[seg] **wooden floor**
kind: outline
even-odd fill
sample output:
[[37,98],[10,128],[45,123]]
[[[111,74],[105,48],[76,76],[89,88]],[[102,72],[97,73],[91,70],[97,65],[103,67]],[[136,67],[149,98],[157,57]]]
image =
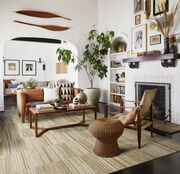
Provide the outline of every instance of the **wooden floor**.
[[[87,127],[81,127],[71,128],[49,131],[39,138],[34,138],[34,130],[30,130],[27,123],[21,124],[16,114],[13,116],[8,116],[0,117],[0,174],[24,174],[28,173],[49,174],[83,173],[92,174],[104,174],[113,172],[122,169],[169,154],[173,153],[180,150],[180,144],[171,139],[157,135],[152,138],[151,139],[149,131],[143,131],[142,138],[142,148],[137,150],[137,141],[136,132],[133,130],[126,129],[121,137],[119,138],[118,143],[122,151],[122,153],[116,157],[110,158],[102,158],[95,155],[92,151],[95,143],[95,138],[90,133]],[[47,118],[42,118],[40,122],[42,126],[51,126],[70,123],[81,120],[81,116],[75,112],[74,114],[51,116]],[[89,122],[93,120],[93,113],[87,113]],[[103,114],[98,114],[99,119]]]
[[165,156],[146,162],[143,163],[129,168],[124,169],[120,171],[113,172],[112,174],[179,174],[180,172],[180,166],[178,161],[180,160],[180,152],[178,152]]

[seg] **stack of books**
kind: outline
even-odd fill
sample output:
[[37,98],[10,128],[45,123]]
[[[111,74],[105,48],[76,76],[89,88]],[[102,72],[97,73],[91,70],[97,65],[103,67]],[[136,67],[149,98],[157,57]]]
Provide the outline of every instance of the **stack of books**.
[[54,108],[52,105],[48,104],[38,104],[35,106],[36,110],[41,111],[47,111],[55,109]]

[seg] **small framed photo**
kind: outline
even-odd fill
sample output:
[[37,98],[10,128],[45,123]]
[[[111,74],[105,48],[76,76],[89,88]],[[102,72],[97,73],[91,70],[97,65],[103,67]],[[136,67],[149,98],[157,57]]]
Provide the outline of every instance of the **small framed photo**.
[[169,0],[153,0],[153,15],[155,16],[163,13],[163,9],[164,10],[167,12],[169,9]]
[[135,17],[135,25],[137,25],[141,24],[141,14],[137,15]]
[[132,53],[145,52],[146,52],[147,48],[147,25],[145,24],[143,25],[142,25],[132,28]]
[[144,10],[144,0],[134,0],[134,13],[137,13],[143,10]]
[[156,45],[161,44],[161,34],[159,34],[157,35],[151,36],[150,39],[150,45],[153,46],[151,45]]
[[27,76],[35,76],[36,74],[36,61],[34,60],[22,60],[22,75]]
[[11,59],[7,59],[5,60],[4,61],[4,75],[7,76],[19,76],[20,74],[20,61],[18,60]]

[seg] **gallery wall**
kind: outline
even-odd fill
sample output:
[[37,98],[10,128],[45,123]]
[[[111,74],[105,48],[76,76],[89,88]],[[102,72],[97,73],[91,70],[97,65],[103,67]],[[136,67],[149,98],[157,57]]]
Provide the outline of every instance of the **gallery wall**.
[[[21,0],[0,0],[0,21],[1,25],[0,30],[0,76],[0,111],[4,109],[3,98],[3,87],[2,83],[3,75],[3,56],[4,46],[6,42],[14,38],[19,37],[39,37],[59,39],[66,40],[72,43],[76,47],[78,51],[78,55],[81,56],[82,54],[82,49],[86,41],[87,37],[87,33],[92,29],[93,25],[97,25],[98,21],[97,16],[98,11],[97,6],[97,1],[95,0],[61,0],[62,1],[56,0]],[[53,13],[67,17],[72,19],[71,21],[60,19],[62,18],[54,18],[48,19],[36,18],[18,14],[13,12],[18,10],[30,10],[45,11]],[[12,21],[14,20],[18,20],[31,23],[46,25],[58,25],[67,26],[71,29],[64,31],[51,31],[36,27],[19,24]],[[81,86],[83,88],[88,86],[89,84],[86,78],[82,72],[77,72],[78,80],[77,86]],[[76,74],[73,74],[72,78],[76,78]],[[51,73],[52,68],[48,73]],[[44,50],[45,52],[49,50]]]
[[[128,51],[131,51],[131,32],[132,28],[137,27],[146,23],[147,23],[147,51],[156,50],[161,50],[163,53],[164,45],[163,36],[160,44],[154,46],[150,46],[149,38],[154,35],[161,34],[155,30],[150,32],[149,25],[149,21],[146,20],[144,11],[134,14],[134,1],[130,0],[120,0],[122,1],[114,0],[99,0],[99,26],[101,30],[107,30],[109,27],[115,30],[117,37],[121,31],[128,34]],[[180,63],[178,59],[177,62],[176,67],[172,68],[165,68],[161,66],[161,62],[157,60],[158,61],[153,61],[141,62],[138,69],[130,69],[128,65],[125,63],[126,79],[125,83],[126,87],[125,98],[128,100],[135,100],[135,89],[134,85],[136,81],[150,82],[171,83],[172,89],[171,100],[172,118],[171,122],[180,123],[180,111],[178,110],[179,106],[178,102],[180,94],[180,80],[179,76],[180,72]],[[103,80],[104,81],[99,80],[99,87],[104,86],[104,94],[100,100],[104,102],[108,102],[109,79],[108,78]],[[177,34],[180,30],[180,9],[179,9],[175,18],[175,23],[173,32]],[[171,10],[176,4],[179,0],[169,0],[169,10]],[[141,23],[135,27],[135,16],[139,14],[141,15]],[[180,45],[179,41],[177,45],[180,53]],[[136,54],[132,55],[126,57],[136,57]],[[108,62],[109,56],[106,60],[108,66],[109,66]],[[153,10],[153,6],[151,6],[151,11]],[[180,38],[180,34],[179,36],[176,38]],[[153,3],[153,0],[150,2]]]

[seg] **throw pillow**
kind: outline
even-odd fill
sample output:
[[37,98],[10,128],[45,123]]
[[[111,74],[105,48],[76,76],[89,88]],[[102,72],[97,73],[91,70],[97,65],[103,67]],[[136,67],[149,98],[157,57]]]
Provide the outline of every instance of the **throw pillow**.
[[74,96],[73,90],[75,82],[67,82],[59,84],[60,88],[60,97],[65,101],[72,101]]
[[59,87],[55,87],[57,88],[46,88],[42,89],[44,90],[44,102],[54,101],[55,99],[59,98]]
[[19,83],[9,83],[8,86],[8,88],[17,88],[19,85]]
[[125,118],[123,122],[124,125],[133,124],[135,122],[136,116],[136,109],[138,108],[134,108],[130,111],[129,111]]
[[12,85],[13,84],[17,84],[18,83],[19,85],[19,82],[15,80],[11,80]]

